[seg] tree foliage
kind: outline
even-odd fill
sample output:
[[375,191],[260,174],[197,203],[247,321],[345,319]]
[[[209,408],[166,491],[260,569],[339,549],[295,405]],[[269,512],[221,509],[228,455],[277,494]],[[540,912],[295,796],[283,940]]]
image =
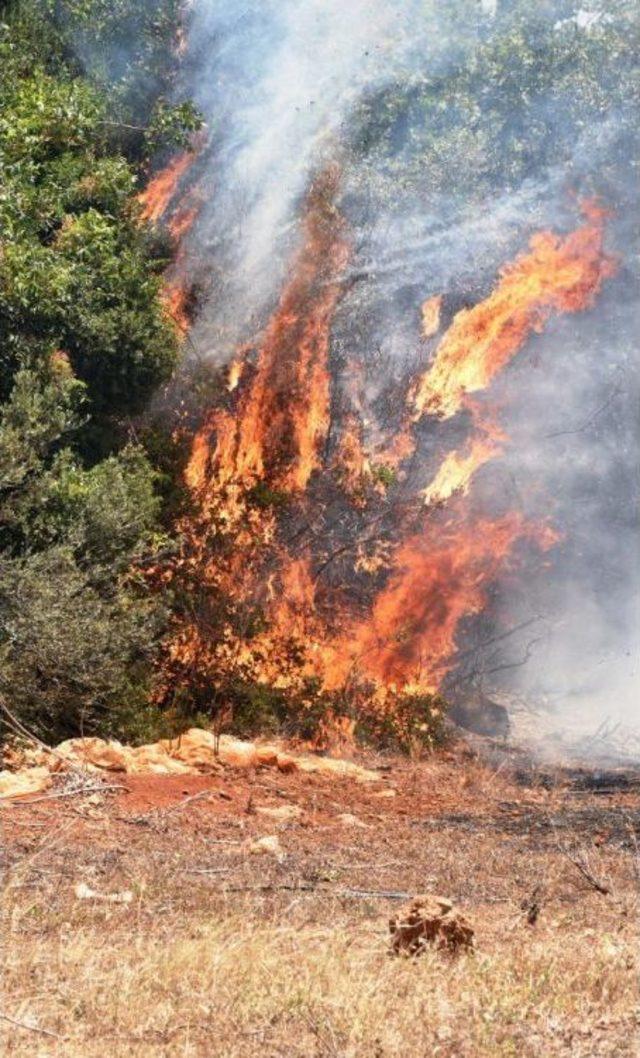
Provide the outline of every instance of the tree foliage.
[[494,194],[496,189],[512,190],[528,180],[543,178],[554,166],[570,171],[581,140],[591,148],[604,130],[609,147],[604,168],[616,165],[620,156],[637,150],[637,109],[640,96],[640,24],[636,6],[626,1],[578,3],[573,0],[548,0],[533,5],[522,0],[500,0],[495,19],[482,19],[480,5],[461,0],[448,6],[453,25],[450,33],[446,33],[446,20],[432,60],[423,69],[378,89],[364,100],[354,119],[355,149],[376,173],[389,198],[440,194],[479,199]]
[[15,713],[47,739],[98,729],[126,735],[136,711],[147,719],[150,664],[162,627],[163,609],[136,571],[166,542],[159,529],[158,476],[144,450],[129,438],[126,423],[170,376],[178,354],[178,337],[160,298],[165,249],[141,221],[135,196],[149,151],[182,140],[198,122],[189,104],[172,109],[162,94],[170,89],[172,64],[166,53],[177,28],[177,6],[172,0],[152,7],[129,2],[28,0],[3,5],[0,49],[0,691]]

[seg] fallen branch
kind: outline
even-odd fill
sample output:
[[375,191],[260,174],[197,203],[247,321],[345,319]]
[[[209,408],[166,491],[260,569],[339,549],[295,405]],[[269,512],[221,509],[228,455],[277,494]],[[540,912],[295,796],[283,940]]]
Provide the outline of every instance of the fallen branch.
[[53,1038],[64,1040],[68,1038],[53,1031],[36,1026],[12,1017],[4,1012],[0,1011],[0,1019],[6,1021],[16,1027]]
[[47,795],[40,796],[29,800],[12,800],[7,798],[5,803],[9,804],[12,807],[25,807],[42,802],[69,797],[86,795],[97,792],[99,793],[117,790],[129,792],[129,788],[123,785],[109,784],[111,785],[97,785],[68,790],[60,791]]
[[183,873],[203,875],[210,875],[227,873],[233,869],[233,867],[219,867],[215,868],[185,868]]
[[6,704],[4,697],[0,695],[0,718],[0,722],[4,723],[14,734],[25,739],[43,751],[64,763],[65,768],[70,771],[85,775],[88,771],[87,766],[79,763],[64,756],[55,749],[47,744],[25,726],[13,713]]
[[407,900],[412,898],[414,894],[404,891],[380,890],[376,890],[354,889],[348,888],[335,891],[339,895],[350,896],[356,898],[365,898],[374,897],[386,899],[401,900]]
[[367,898],[374,897],[388,899],[406,900],[411,898],[413,894],[403,891],[379,890],[370,890],[350,888],[333,889],[320,886],[316,884],[298,884],[283,883],[279,884],[268,884],[253,886],[228,886],[218,891],[222,893],[233,892],[265,892],[288,891],[295,892],[316,891],[322,893],[329,893],[339,896],[347,896],[357,898]]
[[181,809],[189,803],[211,797],[214,791],[208,789],[189,796],[176,804],[164,810],[164,814],[167,815],[172,813]]
[[572,855],[568,850],[564,849],[562,851],[564,855],[575,867],[583,878],[589,885],[595,891],[602,895],[607,896],[612,895],[612,891],[610,887],[599,881],[594,875],[586,864],[577,856]]

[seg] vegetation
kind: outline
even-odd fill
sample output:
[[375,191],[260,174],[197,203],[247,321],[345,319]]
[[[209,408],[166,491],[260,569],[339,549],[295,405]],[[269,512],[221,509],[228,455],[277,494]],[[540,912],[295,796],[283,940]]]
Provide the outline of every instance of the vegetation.
[[[180,343],[161,300],[162,273],[172,253],[171,239],[141,223],[136,198],[151,159],[185,144],[201,122],[191,103],[173,104],[179,0],[134,5],[133,0],[0,0],[0,692],[12,710],[47,739],[85,731],[148,735],[158,720],[151,696],[153,661],[169,609],[191,611],[192,599],[158,598],[142,574],[171,544],[172,522],[188,502],[180,477],[186,446],[147,414],[151,397],[173,375]],[[610,0],[602,9],[594,2],[502,0],[493,19],[481,15],[477,0],[460,0],[438,7],[439,34],[428,63],[378,85],[357,106],[345,135],[351,137],[345,165],[353,217],[365,201],[367,217],[392,206],[400,212],[415,202],[464,204],[533,186],[546,188],[552,172],[598,190],[614,184],[616,205],[628,195],[637,152],[638,20],[630,0]],[[337,704],[319,688],[301,683],[298,697],[242,677],[218,687],[241,728],[292,730],[292,712],[305,729]],[[395,730],[363,730],[364,737],[412,746],[422,731],[428,744],[441,736],[441,706],[435,699],[401,699]],[[165,705],[185,713],[211,708],[211,687],[192,683],[164,696]],[[219,380],[208,367],[186,376],[194,405],[205,403]],[[282,511],[287,496],[261,482],[248,497],[252,508]],[[212,613],[208,633],[213,638],[229,616],[229,601],[222,599]],[[396,472],[382,463],[372,468],[373,481],[387,489],[395,485]],[[259,618],[246,623],[247,635],[256,634]]]
[[166,54],[176,30],[177,4],[164,0],[152,10],[127,2],[29,0],[3,6],[0,35],[0,690],[10,709],[46,738],[96,730],[124,734],[137,710],[147,716],[150,662],[162,625],[162,609],[132,570],[162,545],[156,470],[135,437],[131,422],[173,370],[179,352],[175,330],[160,301],[160,273],[167,257],[139,219],[135,194],[148,153],[181,140],[197,122],[190,107],[169,108],[162,99],[170,69]]
[[365,163],[365,181],[401,210],[407,198],[439,195],[464,201],[522,187],[525,182],[548,177],[556,166],[577,181],[593,179],[602,190],[638,157],[637,110],[640,88],[639,65],[640,26],[635,5],[625,0],[613,0],[605,5],[558,0],[531,4],[523,0],[500,0],[496,18],[478,22],[478,4],[461,0],[451,6],[450,33],[444,26],[428,71],[422,69],[367,96],[354,119],[354,148]]
[[[182,776],[174,783],[149,775],[143,791],[102,798],[78,796],[5,813],[3,1012],[30,1028],[0,1022],[3,1055],[69,1058],[149,1058],[272,1057],[359,1058],[629,1058],[637,1052],[638,883],[632,832],[637,810],[628,791],[618,798],[571,790],[531,788],[511,781],[508,768],[484,766],[467,754],[417,763],[395,760],[383,783],[365,784],[267,769],[259,776],[229,768],[216,778]],[[388,918],[403,909],[402,894],[428,892],[454,900],[476,931],[476,952],[454,958],[429,949],[419,959],[389,958]],[[615,895],[598,894],[579,873],[569,856],[580,856]],[[251,852],[255,840],[278,837],[277,854]],[[534,926],[526,918],[534,900],[540,913]]]

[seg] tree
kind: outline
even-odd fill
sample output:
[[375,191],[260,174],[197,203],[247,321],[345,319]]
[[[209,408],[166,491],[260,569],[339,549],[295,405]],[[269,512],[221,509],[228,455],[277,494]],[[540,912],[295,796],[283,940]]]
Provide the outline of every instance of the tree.
[[131,695],[141,697],[149,680],[149,662],[162,617],[158,601],[150,599],[142,581],[130,571],[138,558],[154,546],[154,528],[158,509],[153,472],[142,450],[130,447],[87,470],[80,465],[69,444],[79,425],[84,386],[55,367],[47,378],[22,369],[16,377],[11,397],[0,410],[0,690],[13,711],[45,737],[65,737],[80,730],[112,730],[116,712],[131,705]]

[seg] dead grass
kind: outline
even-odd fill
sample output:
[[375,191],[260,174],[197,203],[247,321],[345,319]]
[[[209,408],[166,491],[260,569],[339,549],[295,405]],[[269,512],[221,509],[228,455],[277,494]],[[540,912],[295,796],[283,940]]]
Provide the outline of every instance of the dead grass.
[[[197,801],[199,830],[186,827],[187,809],[169,814],[162,829],[118,824],[115,807],[90,808],[81,845],[73,831],[81,810],[68,805],[54,830],[39,831],[37,816],[21,825],[27,836],[14,840],[3,905],[4,969],[2,1009],[13,1019],[59,1034],[55,1039],[8,1022],[0,1023],[3,1054],[65,1058],[180,1056],[195,1058],[526,1058],[629,1058],[637,1053],[637,895],[632,852],[618,839],[588,846],[591,868],[613,889],[610,897],[592,890],[546,831],[505,832],[494,825],[503,816],[479,817],[474,824],[432,820],[432,829],[396,808],[407,790],[390,800],[372,800],[378,816],[353,803],[349,785],[310,788],[309,803],[330,797],[336,813],[353,809],[368,820],[367,829],[311,821],[311,814],[276,827],[285,861],[247,854],[245,843],[274,825],[260,813],[222,820]],[[430,950],[418,960],[389,957],[387,921],[399,905],[381,897],[349,894],[349,889],[432,891],[454,898],[476,930],[477,952],[454,959]],[[133,902],[119,905],[75,898],[78,880],[105,894],[131,889]],[[519,904],[539,882],[545,893],[539,923],[528,927]],[[484,776],[474,769],[469,783],[481,790]],[[410,772],[411,789],[419,787],[419,773]]]
[[[567,921],[561,931],[512,936],[493,950],[452,960],[432,952],[415,961],[387,957],[382,923],[372,918],[334,927],[296,927],[283,920],[264,924],[249,914],[180,923],[136,924],[136,915],[87,915],[79,924],[70,907],[70,918],[50,931],[45,914],[29,912],[37,934],[16,944],[5,968],[5,1005],[22,1021],[37,1017],[39,1024],[68,1037],[64,1040],[44,1040],[20,1029],[6,1032],[5,1053],[74,1056],[167,1054],[203,1056],[290,1055],[469,1056],[474,1058],[561,1054],[593,1056],[633,1054],[628,1017],[637,993],[630,967],[633,954],[629,939],[619,935],[571,936]],[[27,923],[15,919],[17,939]]]

